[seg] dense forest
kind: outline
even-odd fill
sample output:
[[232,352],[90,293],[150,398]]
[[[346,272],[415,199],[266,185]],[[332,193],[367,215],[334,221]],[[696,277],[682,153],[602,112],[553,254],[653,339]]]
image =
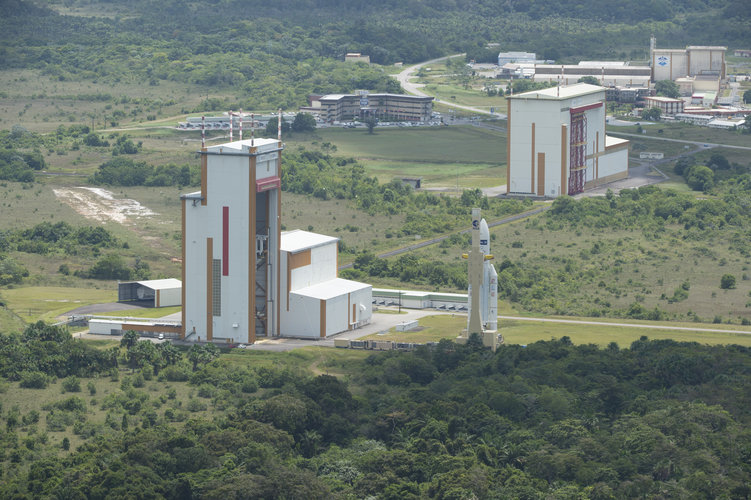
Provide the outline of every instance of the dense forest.
[[[0,49],[0,66],[7,68],[35,68],[54,78],[108,82],[140,81],[153,86],[167,80],[243,89],[236,105],[245,108],[291,108],[304,104],[308,93],[348,92],[360,88],[376,91],[399,92],[398,84],[377,69],[340,62],[347,51],[359,51],[369,55],[374,63],[417,62],[460,51],[477,60],[493,60],[499,49],[486,49],[488,43],[499,43],[501,48],[535,51],[546,59],[611,58],[646,60],[649,36],[655,33],[661,46],[699,44],[751,45],[751,16],[747,2],[736,0],[717,2],[680,0],[553,2],[482,0],[461,3],[450,0],[427,3],[416,0],[405,2],[348,2],[332,0],[265,2],[242,0],[215,1],[210,3],[145,0],[125,3],[113,1],[35,4],[25,0],[14,0],[0,5],[0,24],[5,42]],[[78,15],[66,15],[70,7],[79,8]]]
[[[181,351],[167,344],[154,345],[129,334],[116,346],[103,350],[89,347],[58,328],[35,324],[20,335],[0,335],[0,371],[5,399],[19,393],[46,398],[39,410],[21,411],[18,406],[2,407],[0,496],[4,498],[283,498],[476,499],[744,498],[751,494],[751,434],[749,428],[751,352],[738,346],[712,347],[643,338],[626,349],[574,345],[566,338],[527,345],[502,346],[495,354],[483,349],[478,338],[461,347],[448,340],[412,353],[342,354],[338,351],[275,356],[258,365],[256,353],[220,354],[210,346]],[[311,373],[306,366],[311,361],[337,375]]]

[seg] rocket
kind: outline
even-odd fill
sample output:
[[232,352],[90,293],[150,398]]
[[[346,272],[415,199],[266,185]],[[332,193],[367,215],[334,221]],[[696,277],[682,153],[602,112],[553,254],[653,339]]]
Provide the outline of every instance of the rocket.
[[[497,273],[491,261],[489,229],[485,219],[480,219],[480,210],[475,208],[472,212],[472,226],[471,230],[472,242],[472,247],[467,257],[469,261],[469,286],[468,290],[469,300],[468,334],[497,330]],[[480,292],[473,294],[473,289]]]
[[480,222],[480,250],[484,257],[483,264],[483,278],[481,292],[481,320],[486,330],[497,330],[497,273],[492,263],[488,258],[492,259],[489,242],[489,230],[486,220],[483,218]]

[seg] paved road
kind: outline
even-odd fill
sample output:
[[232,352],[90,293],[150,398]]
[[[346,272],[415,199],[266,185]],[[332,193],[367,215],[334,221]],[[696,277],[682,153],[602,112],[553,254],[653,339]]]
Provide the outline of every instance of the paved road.
[[637,138],[673,142],[685,144],[694,145],[700,148],[709,149],[707,148],[719,147],[751,151],[751,147],[743,146],[739,146],[717,143],[712,143],[701,141],[697,141],[674,139],[661,137],[650,135],[625,133],[617,131],[608,131],[608,135],[619,136],[623,136]]
[[[462,53],[434,59],[411,66],[407,67],[398,74],[396,76],[402,87],[406,92],[414,95],[426,97],[430,95],[420,90],[425,84],[414,83],[410,81],[414,74],[419,68],[455,57],[466,56]],[[435,98],[434,102],[443,104],[450,107],[474,112],[475,113],[491,116],[501,119],[506,119],[506,114],[492,114],[487,110],[458,104]]]

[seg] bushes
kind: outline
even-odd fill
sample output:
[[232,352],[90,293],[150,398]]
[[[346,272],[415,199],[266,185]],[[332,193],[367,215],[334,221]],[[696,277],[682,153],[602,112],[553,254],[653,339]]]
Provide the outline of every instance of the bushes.
[[64,379],[62,383],[62,388],[63,392],[81,392],[81,386],[80,382],[78,378],[74,376],[71,376]]
[[117,157],[99,166],[98,170],[89,179],[90,183],[123,186],[181,186],[198,185],[200,181],[200,166],[188,165],[179,166],[172,164],[155,167],[144,162],[138,162],[129,158]]
[[20,387],[25,388],[42,389],[46,388],[50,381],[49,377],[43,373],[38,371],[25,371],[20,374]]
[[729,274],[725,274],[721,276],[720,285],[720,289],[736,289],[736,279],[734,275]]

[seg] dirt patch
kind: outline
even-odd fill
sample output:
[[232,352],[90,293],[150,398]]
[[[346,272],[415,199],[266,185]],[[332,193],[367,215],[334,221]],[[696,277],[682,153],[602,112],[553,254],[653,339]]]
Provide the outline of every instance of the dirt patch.
[[159,215],[135,200],[124,198],[117,199],[112,192],[100,188],[82,187],[53,189],[54,194],[61,200],[82,216],[102,223],[112,221],[125,225],[135,225],[139,220]]

